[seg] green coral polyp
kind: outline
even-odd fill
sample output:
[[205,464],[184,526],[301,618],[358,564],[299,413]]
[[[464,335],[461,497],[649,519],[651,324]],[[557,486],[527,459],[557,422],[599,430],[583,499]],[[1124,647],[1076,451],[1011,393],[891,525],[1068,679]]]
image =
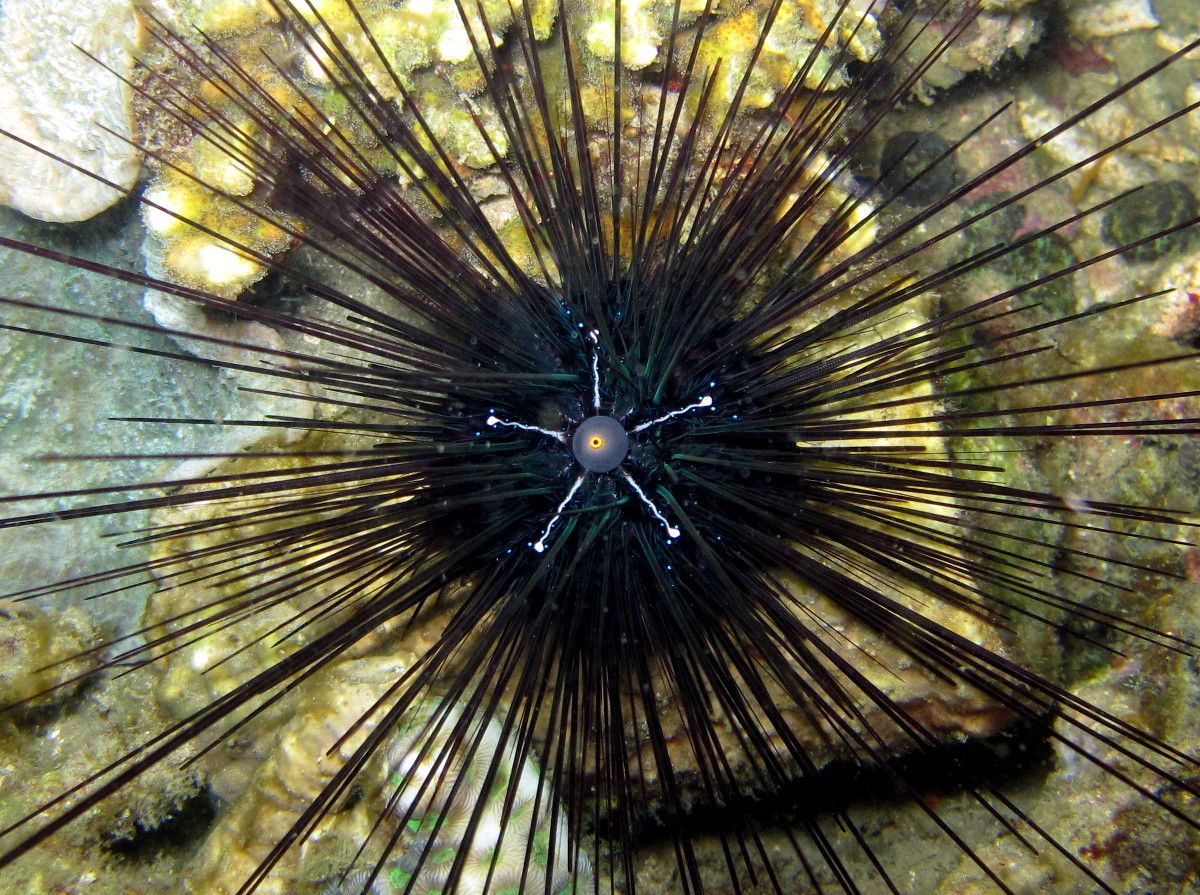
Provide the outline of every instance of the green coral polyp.
[[421,817],[414,817],[409,819],[406,824],[406,828],[411,832],[415,833],[428,832],[437,828],[441,819],[440,815],[431,813]]
[[412,874],[401,868],[397,867],[390,870],[387,875],[388,882],[395,888],[402,891],[409,883],[412,878]]
[[548,863],[550,842],[549,836],[543,831],[539,831],[532,837],[532,847],[531,852],[534,863],[541,867],[545,867]]

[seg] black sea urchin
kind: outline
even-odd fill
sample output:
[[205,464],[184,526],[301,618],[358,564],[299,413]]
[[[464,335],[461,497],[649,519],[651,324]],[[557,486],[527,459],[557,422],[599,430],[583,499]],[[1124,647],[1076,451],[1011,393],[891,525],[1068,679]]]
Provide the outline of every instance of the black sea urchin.
[[[1189,667],[1191,630],[1162,630],[1132,607],[1150,582],[1184,575],[1186,507],[1155,509],[1111,496],[1100,457],[1149,441],[1172,451],[1196,430],[1196,355],[1168,345],[1111,350],[1112,330],[1149,300],[1127,293],[1101,306],[1065,299],[1062,287],[1079,273],[1168,239],[1195,223],[1192,212],[1163,228],[1085,256],[1064,239],[1114,207],[1111,201],[1059,214],[1041,198],[1168,120],[1135,130],[1027,184],[1015,176],[1041,147],[1129,94],[1197,46],[1191,44],[1042,136],[930,189],[951,154],[980,147],[1004,110],[976,122],[899,175],[911,152],[891,151],[875,186],[853,174],[889,115],[975,24],[977,10],[878,10],[884,36],[872,47],[874,18],[843,4],[771,97],[754,74],[783,12],[782,2],[721,11],[675,4],[656,63],[640,71],[603,63],[582,46],[579,9],[565,3],[544,36],[526,5],[501,32],[482,7],[458,6],[474,60],[460,107],[490,162],[485,183],[452,156],[429,108],[351,3],[349,31],[309,5],[278,2],[292,53],[270,57],[266,82],[221,41],[150,26],[159,48],[185,76],[142,90],[160,117],[196,133],[254,181],[254,193],[222,197],[319,260],[286,262],[213,230],[207,235],[276,272],[304,300],[302,310],[226,298],[6,239],[4,245],[175,296],[214,317],[265,325],[283,334],[274,344],[98,316],[9,298],[66,322],[49,330],[11,325],[111,351],[139,331],[206,346],[202,364],[256,376],[252,391],[317,409],[218,422],[286,433],[236,455],[176,455],[218,464],[171,480],[56,491],[21,498],[44,507],[6,519],[7,528],[152,511],[154,523],[128,536],[152,558],[16,593],[23,602],[159,583],[144,625],[89,652],[108,670],[134,669],[97,687],[120,688],[146,674],[180,714],[4,829],[5,866],[153,772],[180,762],[212,782],[245,744],[278,741],[205,845],[190,892],[919,891],[858,823],[838,781],[863,775],[913,810],[964,858],[951,891],[1138,891],[1196,885],[1194,709],[1181,707],[1178,726],[1137,717],[1087,681],[1115,663],[1125,682]],[[1089,765],[1134,798],[1109,812],[1075,810],[1083,827],[1126,810],[1128,823],[1089,831],[1027,809],[961,741],[1016,729],[1006,748],[1053,746],[1060,767],[1085,779]],[[1133,830],[1149,812],[1180,859],[1151,861]],[[1062,671],[1031,649],[1058,634],[1089,647]],[[750,37],[734,69],[710,40],[737,22]],[[666,843],[674,870],[665,879],[638,863],[644,843]],[[630,26],[613,10],[612,55],[618,61]],[[186,217],[153,194],[141,200],[159,215]],[[160,344],[139,351],[190,361],[189,354]],[[138,424],[218,424],[147,415]],[[100,338],[74,329],[99,320],[111,331]],[[468,78],[450,66],[434,76],[451,85]]]

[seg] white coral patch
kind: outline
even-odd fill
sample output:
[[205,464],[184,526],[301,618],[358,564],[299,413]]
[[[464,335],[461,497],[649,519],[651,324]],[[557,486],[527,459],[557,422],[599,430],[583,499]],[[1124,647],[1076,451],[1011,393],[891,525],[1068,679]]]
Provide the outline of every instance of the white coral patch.
[[181,186],[175,186],[149,191],[144,195],[143,216],[144,223],[153,232],[160,235],[174,234],[188,231],[192,229],[180,219],[196,215],[196,198],[193,191]]
[[210,243],[198,246],[195,255],[198,269],[203,272],[208,282],[218,285],[233,283],[245,280],[256,275],[261,268],[259,263],[224,246]]
[[[662,37],[654,23],[644,0],[621,0],[622,29],[620,40],[622,63],[625,67],[635,70],[645,68],[657,59]],[[617,43],[615,3],[606,2],[591,8],[592,24],[586,29],[584,37],[585,44],[597,58],[608,60],[615,58]]]
[[[0,8],[0,127],[122,188],[118,190],[11,139],[0,137],[0,201],[33,217],[58,222],[86,220],[115,203],[137,181],[142,154],[128,142],[132,135],[131,88],[116,75],[131,71],[137,32],[132,0],[6,0]],[[114,71],[98,65],[89,53]]]
[[1086,5],[1071,9],[1068,13],[1070,30],[1082,38],[1106,38],[1137,30],[1157,28],[1160,23],[1149,0],[1108,0]]
[[473,50],[470,38],[465,28],[460,25],[447,29],[438,42],[438,54],[443,61],[453,64],[463,62],[471,57]]

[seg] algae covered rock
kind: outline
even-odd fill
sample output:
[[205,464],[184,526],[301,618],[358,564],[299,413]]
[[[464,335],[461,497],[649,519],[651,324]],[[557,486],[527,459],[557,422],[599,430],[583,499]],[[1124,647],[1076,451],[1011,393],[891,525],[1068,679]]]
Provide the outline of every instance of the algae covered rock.
[[[1192,189],[1181,180],[1152,182],[1118,200],[1108,211],[1103,222],[1103,238],[1112,246],[1126,246],[1170,228],[1184,224],[1196,218],[1200,206]],[[1190,238],[1189,230],[1180,230],[1129,248],[1122,254],[1122,258],[1131,263],[1147,263],[1185,247]]]

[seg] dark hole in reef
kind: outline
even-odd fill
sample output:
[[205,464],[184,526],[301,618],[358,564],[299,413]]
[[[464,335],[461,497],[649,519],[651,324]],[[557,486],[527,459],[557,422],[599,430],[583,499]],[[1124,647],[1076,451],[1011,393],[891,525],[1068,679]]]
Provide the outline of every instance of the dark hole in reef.
[[[302,301],[305,293],[301,286],[278,270],[269,270],[266,275],[243,290],[238,296],[237,301],[241,304],[251,307],[288,314],[300,314],[298,303]],[[205,307],[204,313],[207,318],[214,321],[241,321],[249,318],[236,312]]]
[[[830,763],[811,778],[801,778],[773,793],[746,793],[735,806],[703,806],[671,820],[669,825],[650,814],[632,829],[634,846],[645,848],[672,841],[674,836],[692,837],[730,832],[730,819],[749,816],[762,827],[795,828],[801,818],[819,819],[833,810],[848,810],[853,820],[856,810],[912,803],[914,793],[920,798],[937,800],[963,792],[972,785],[985,785],[999,789],[1012,788],[1044,778],[1053,768],[1054,750],[1046,734],[1046,722],[1021,721],[990,737],[945,744],[943,749],[898,755],[883,766],[864,765],[849,761]],[[619,818],[603,820],[598,830],[602,838],[613,838]],[[902,780],[912,791],[897,783]]]
[[287,279],[277,270],[270,270],[263,278],[250,285],[239,297],[239,301],[258,307],[266,307],[279,302],[288,289],[289,284]]
[[338,811],[344,812],[353,808],[362,801],[364,794],[364,790],[362,785],[353,785],[350,789],[344,799],[341,807]]
[[149,864],[169,854],[188,852],[205,836],[212,826],[216,816],[213,798],[206,789],[202,789],[182,801],[151,828],[137,821],[130,835],[113,835],[101,846],[105,852],[123,861]]
[[63,717],[85,711],[89,695],[97,693],[102,686],[102,679],[97,675],[88,675],[76,685],[57,690],[48,701],[36,701],[29,705],[13,706],[4,710],[4,715],[12,719],[18,727],[26,728],[38,736],[45,736],[51,733],[54,727]]

